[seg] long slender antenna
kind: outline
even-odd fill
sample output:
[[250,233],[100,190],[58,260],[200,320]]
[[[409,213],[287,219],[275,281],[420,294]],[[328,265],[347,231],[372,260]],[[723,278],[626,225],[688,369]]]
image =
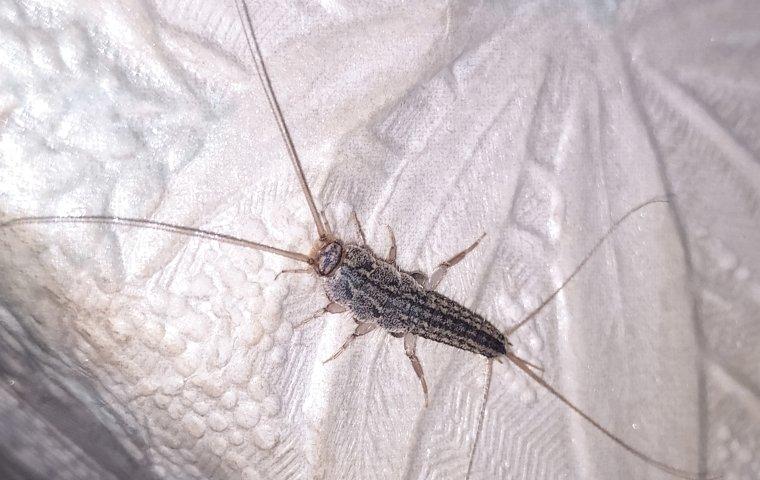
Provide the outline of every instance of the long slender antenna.
[[535,373],[529,367],[523,360],[511,352],[507,352],[506,357],[515,365],[533,380],[593,426],[600,432],[617,444],[625,450],[648,464],[653,466],[673,476],[689,480],[695,480],[704,476],[704,473],[692,473],[687,471],[672,467],[663,462],[656,460],[631,446],[601,425],[564,396]]
[[142,219],[110,216],[38,216],[36,217],[22,217],[0,223],[0,228],[11,227],[26,224],[41,224],[62,223],[85,224],[106,224],[164,231],[181,235],[201,238],[267,252],[306,263],[313,263],[309,256],[232,236],[195,228]]
[[506,330],[505,337],[510,335],[533,319],[544,307],[553,300],[564,287],[568,285],[573,278],[577,275],[605,241],[614,233],[621,223],[636,212],[649,205],[656,203],[668,203],[668,200],[660,198],[653,198],[635,207],[618,219],[609,227],[605,233],[588,252],[584,258],[573,271],[552,294],[547,297],[542,303],[528,314],[525,318],[515,325]]
[[248,48],[253,60],[258,78],[266,95],[269,107],[272,112],[284,143],[289,157],[294,167],[317,229],[320,240],[327,239],[327,232],[315,204],[310,188],[307,183],[291,136],[273,89],[260,49],[255,33],[247,5],[244,0],[236,0],[236,8],[242,24]]

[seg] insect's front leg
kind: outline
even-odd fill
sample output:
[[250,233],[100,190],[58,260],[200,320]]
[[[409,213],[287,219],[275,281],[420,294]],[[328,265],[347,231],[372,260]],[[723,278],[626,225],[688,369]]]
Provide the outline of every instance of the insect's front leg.
[[347,308],[336,302],[332,301],[324,307],[308,317],[297,325],[293,327],[295,331],[296,330],[304,326],[311,321],[325,314],[330,313],[332,314],[343,313],[347,311]]
[[274,280],[277,281],[279,277],[283,274],[298,274],[309,273],[313,272],[313,268],[302,268],[300,269],[285,269],[281,271],[277,274],[275,275]]

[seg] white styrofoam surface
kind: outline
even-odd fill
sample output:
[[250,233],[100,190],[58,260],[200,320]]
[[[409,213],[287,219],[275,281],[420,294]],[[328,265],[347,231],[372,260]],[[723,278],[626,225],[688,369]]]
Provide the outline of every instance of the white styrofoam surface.
[[[356,239],[348,214],[356,209],[372,244],[381,253],[389,247],[384,224],[395,228],[401,267],[427,271],[486,231],[486,241],[450,273],[439,289],[507,329],[559,285],[614,219],[652,196],[673,193],[672,205],[655,205],[632,217],[536,321],[512,339],[519,354],[546,367],[545,377],[595,418],[636,447],[676,467],[716,471],[731,479],[760,475],[757,354],[760,269],[757,189],[760,185],[758,10],[751,2],[727,2],[632,2],[608,7],[525,3],[257,3],[251,5],[267,63],[314,192],[336,229],[347,239]],[[431,405],[424,410],[418,384],[397,339],[376,331],[332,363],[321,365],[354,327],[348,316],[328,316],[294,333],[293,326],[325,303],[317,280],[301,276],[273,278],[292,263],[255,252],[148,232],[87,227],[35,226],[1,231],[4,415],[12,426],[0,433],[2,451],[29,472],[55,472],[59,478],[127,478],[139,471],[160,478],[461,478],[467,466],[483,382],[483,359],[426,341],[417,344],[431,390]],[[211,229],[306,252],[315,232],[247,56],[239,20],[230,1],[4,1],[0,9],[1,41],[0,216],[102,214],[143,217]],[[507,365],[497,365],[472,478],[669,478],[612,444]]]

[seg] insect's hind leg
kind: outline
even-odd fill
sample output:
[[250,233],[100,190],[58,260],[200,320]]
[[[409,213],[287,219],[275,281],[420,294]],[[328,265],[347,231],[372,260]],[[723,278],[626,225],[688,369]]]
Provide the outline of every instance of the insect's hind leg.
[[419,359],[416,355],[416,342],[417,336],[411,333],[407,333],[403,335],[404,341],[404,347],[406,356],[408,357],[417,376],[421,383],[424,397],[424,404],[426,408],[428,405],[428,389],[423,370]]
[[330,357],[321,363],[325,364],[335,359],[346,350],[357,337],[364,335],[372,331],[377,328],[377,324],[368,322],[362,322],[357,325],[355,331],[351,335],[347,337],[343,344],[338,351],[337,351]]
[[485,235],[484,232],[475,242],[465,249],[437,266],[427,281],[426,288],[428,290],[434,290],[442,280],[449,269],[464,259],[466,255],[476,248]]

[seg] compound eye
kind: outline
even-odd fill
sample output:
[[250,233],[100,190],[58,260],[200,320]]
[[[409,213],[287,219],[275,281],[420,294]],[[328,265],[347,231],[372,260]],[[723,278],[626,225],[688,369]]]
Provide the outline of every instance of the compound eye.
[[333,242],[323,247],[319,253],[317,259],[317,273],[324,276],[328,275],[339,265],[341,258],[343,249],[341,244],[337,242]]

